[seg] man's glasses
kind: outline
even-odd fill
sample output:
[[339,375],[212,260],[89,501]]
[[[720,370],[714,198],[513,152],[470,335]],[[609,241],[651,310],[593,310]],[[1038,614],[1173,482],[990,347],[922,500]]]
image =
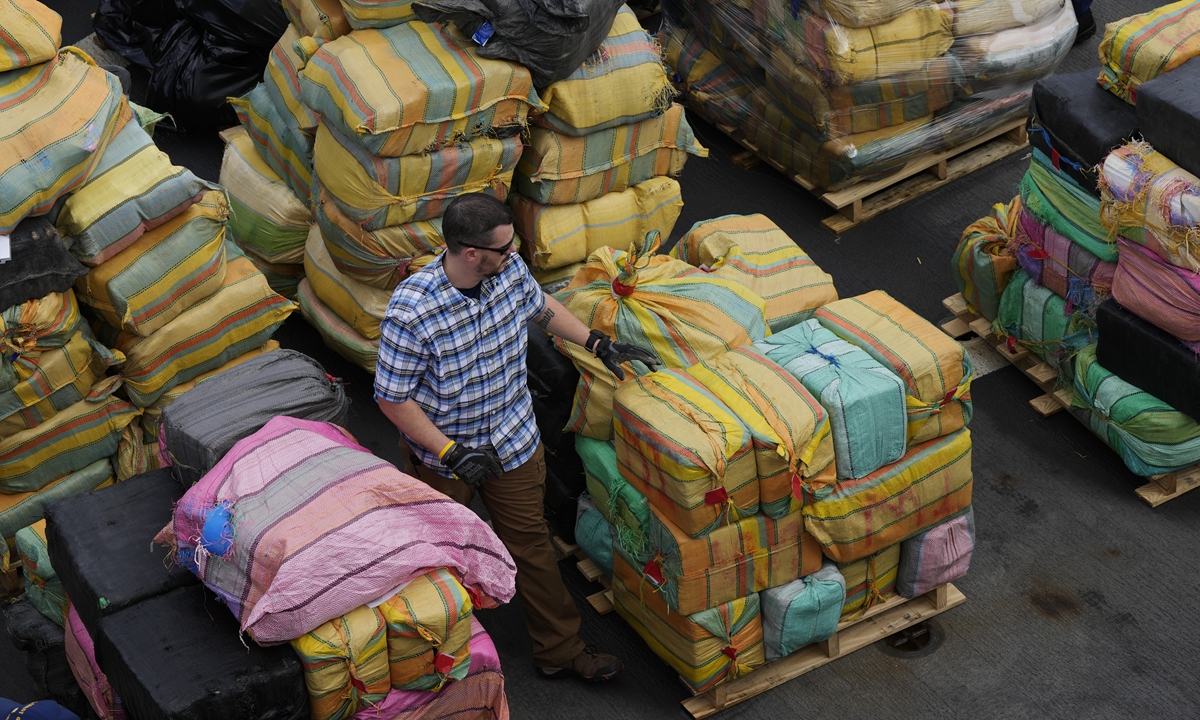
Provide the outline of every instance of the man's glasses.
[[493,252],[500,254],[505,254],[512,248],[516,240],[516,235],[514,234],[513,238],[505,245],[498,248],[481,246],[461,242],[458,244],[462,247]]

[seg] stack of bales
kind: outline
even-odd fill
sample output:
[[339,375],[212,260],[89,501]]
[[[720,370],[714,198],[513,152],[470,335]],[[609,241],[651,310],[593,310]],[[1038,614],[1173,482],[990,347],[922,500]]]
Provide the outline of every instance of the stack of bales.
[[891,3],[862,3],[839,0],[702,0],[668,4],[664,40],[677,82],[685,89],[687,102],[718,124],[741,131],[758,149],[821,189],[839,189],[893,172],[917,156],[955,146],[1024,116],[1032,82],[1050,74],[1071,46],[1077,28],[1071,3],[1061,0],[982,2],[975,0],[941,3],[913,0]]
[[534,270],[545,271],[583,263],[591,252],[602,246],[626,246],[629,237],[641,237],[654,230],[668,237],[683,206],[678,183],[671,178],[680,174],[689,154],[705,157],[708,152],[696,142],[681,105],[672,103],[673,92],[654,41],[641,27],[633,11],[622,5],[605,40],[592,57],[568,77],[541,90],[548,111],[532,119],[528,145],[516,170],[515,191],[510,198],[525,256]]
[[[631,365],[620,383],[585,354],[564,344],[582,374],[573,421],[590,495],[581,504],[575,539],[612,576],[615,608],[695,691],[702,691],[832,634],[840,620],[856,617],[898,590],[910,598],[965,573],[973,543],[971,517],[970,360],[957,343],[881,291],[839,301],[830,280],[787,236],[763,216],[730,216],[699,223],[679,242],[674,258],[656,258],[639,270],[639,258],[600,249],[560,296],[575,315],[626,341],[656,349],[667,368],[649,374]],[[715,309],[734,317],[739,302],[760,310],[759,324],[740,317],[739,334],[724,333]],[[636,335],[652,318],[663,330],[653,338]],[[695,308],[708,323],[706,336],[689,320]],[[938,561],[927,548],[951,549]],[[603,285],[606,297],[588,297]]]

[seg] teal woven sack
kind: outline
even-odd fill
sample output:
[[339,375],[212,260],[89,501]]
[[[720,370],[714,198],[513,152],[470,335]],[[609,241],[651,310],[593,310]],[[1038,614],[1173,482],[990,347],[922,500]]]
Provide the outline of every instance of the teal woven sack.
[[1056,370],[1061,382],[1068,383],[1074,376],[1074,359],[1080,350],[1096,341],[1096,328],[1093,320],[1080,312],[1067,312],[1067,301],[1043,286],[1038,285],[1024,270],[1017,270],[1002,295],[997,318],[993,324],[993,332],[1008,338],[1009,350],[1015,352],[1018,346],[1027,348]]
[[637,560],[645,562],[648,547],[645,528],[649,526],[650,510],[648,500],[620,475],[613,443],[576,435],[576,450],[584,466],[588,491],[597,510],[615,528],[620,546]]
[[45,616],[61,626],[65,625],[65,614],[68,603],[65,591],[50,561],[43,522],[20,529],[15,535],[16,551],[24,563],[25,585],[25,594],[33,605]]
[[786,656],[810,643],[826,640],[836,632],[846,594],[845,580],[834,564],[826,559],[819,571],[781,586],[759,592],[766,657],[769,662]]
[[603,572],[605,577],[611,580],[613,573],[613,556],[616,533],[615,529],[604,517],[588,495],[584,494],[579,498],[575,529],[575,539],[579,547]]

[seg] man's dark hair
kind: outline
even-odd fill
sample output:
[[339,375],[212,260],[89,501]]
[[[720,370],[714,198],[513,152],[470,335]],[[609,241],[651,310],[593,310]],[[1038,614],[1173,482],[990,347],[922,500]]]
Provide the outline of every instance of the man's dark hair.
[[497,227],[514,223],[513,212],[506,204],[492,196],[479,193],[470,193],[457,196],[447,207],[442,218],[442,233],[448,252],[458,255],[463,249],[463,244],[481,246],[490,246],[495,242],[491,232]]

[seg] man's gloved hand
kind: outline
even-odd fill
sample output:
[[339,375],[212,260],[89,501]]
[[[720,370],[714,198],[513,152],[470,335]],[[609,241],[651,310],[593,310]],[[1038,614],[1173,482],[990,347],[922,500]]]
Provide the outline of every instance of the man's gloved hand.
[[452,441],[438,457],[453,473],[459,479],[472,488],[477,488],[486,481],[500,477],[504,471],[498,457],[491,450],[474,448]]
[[636,360],[648,365],[653,372],[655,367],[662,364],[661,359],[652,352],[630,344],[613,342],[607,335],[600,331],[593,329],[585,343],[585,348],[592,352],[620,380],[625,380],[625,372],[620,366],[625,362]]

